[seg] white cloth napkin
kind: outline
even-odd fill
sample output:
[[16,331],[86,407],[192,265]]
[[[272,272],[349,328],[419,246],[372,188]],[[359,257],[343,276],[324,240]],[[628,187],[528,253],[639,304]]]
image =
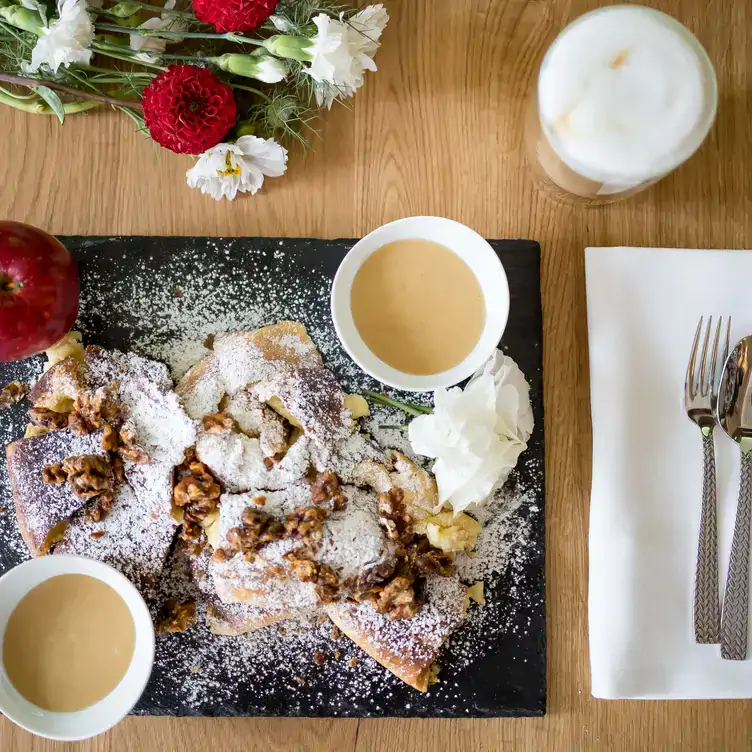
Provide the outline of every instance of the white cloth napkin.
[[[694,644],[692,625],[692,591],[701,499],[702,447],[700,430],[688,420],[683,409],[683,385],[693,338],[700,315],[732,315],[732,344],[752,331],[752,251],[696,251],[641,248],[588,248],[586,252],[587,296],[593,435],[593,462],[589,547],[589,623],[592,693],[599,698],[687,699],[752,697],[752,661],[722,661],[718,646]],[[716,428],[720,589],[725,581],[736,506],[739,468],[738,448]]]

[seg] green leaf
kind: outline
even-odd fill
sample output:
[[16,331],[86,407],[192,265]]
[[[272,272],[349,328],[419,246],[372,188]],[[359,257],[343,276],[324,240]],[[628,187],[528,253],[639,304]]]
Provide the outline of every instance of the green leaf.
[[127,18],[133,15],[139,11],[141,7],[137,4],[126,0],[118,3],[115,6],[109,9],[109,13],[120,18]]
[[57,116],[61,124],[64,122],[65,114],[63,104],[56,92],[45,86],[37,86],[33,88],[46,103],[47,103]]

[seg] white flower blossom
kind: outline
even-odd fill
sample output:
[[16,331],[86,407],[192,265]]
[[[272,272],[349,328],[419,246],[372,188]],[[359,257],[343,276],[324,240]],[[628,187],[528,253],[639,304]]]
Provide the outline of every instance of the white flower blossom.
[[255,62],[256,62],[255,71],[252,77],[266,83],[277,83],[285,79],[288,73],[286,65],[280,60],[270,55],[257,56]]
[[89,63],[93,54],[89,48],[94,38],[94,26],[88,13],[86,0],[59,0],[57,8],[58,15],[42,33],[33,49],[31,63],[23,66],[24,72],[36,72],[42,65],[56,73],[61,65],[68,67],[73,63]]
[[437,481],[440,504],[449,503],[456,514],[472,504],[479,504],[486,500],[496,487],[503,483],[517,463],[519,456],[526,448],[533,426],[528,384],[515,362],[498,351],[487,364],[474,375],[465,388],[439,389],[434,393],[435,407],[431,414],[414,418],[409,427],[409,437],[413,450],[419,454],[435,458],[433,469]]
[[[161,37],[143,35],[132,33],[130,37],[130,48],[139,53],[136,57],[144,62],[153,63],[158,61],[158,55],[165,52],[167,44],[183,42],[183,37],[159,38]],[[178,32],[187,31],[188,25],[184,20],[171,14],[162,13],[160,17],[151,17],[137,27],[141,29]],[[175,8],[176,0],[168,0],[163,6],[167,11]]]
[[381,35],[389,19],[388,13],[380,3],[363,9],[346,21],[341,13],[339,20],[322,13],[312,19],[318,31],[304,51],[311,59],[306,71],[317,83],[315,90],[318,104],[330,107],[337,97],[351,97],[363,83],[365,71],[376,71],[373,57],[379,46]]
[[279,177],[285,173],[287,160],[287,150],[272,139],[264,139],[251,135],[239,137],[235,143],[220,143],[200,155],[196,165],[186,172],[188,186],[193,188],[197,187],[204,193],[219,201],[224,196],[233,201],[239,191],[254,194],[261,188],[265,177]]

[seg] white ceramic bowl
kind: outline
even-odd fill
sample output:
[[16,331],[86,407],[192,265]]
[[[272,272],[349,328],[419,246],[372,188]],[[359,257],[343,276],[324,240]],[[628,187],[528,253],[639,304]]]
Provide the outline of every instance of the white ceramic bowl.
[[137,589],[121,574],[110,566],[84,557],[69,555],[52,555],[29,560],[9,571],[0,580],[0,647],[3,642],[8,619],[19,601],[35,586],[52,577],[64,574],[84,574],[98,579],[110,586],[123,598],[133,618],[135,633],[134,655],[124,677],[113,691],[99,702],[81,711],[64,713],[43,710],[29,702],[15,690],[8,678],[0,658],[0,712],[23,728],[37,735],[59,741],[77,741],[95,736],[108,730],[124,718],[136,704],[147,684],[154,660],[155,640],[154,630],[149,610]]
[[[394,221],[376,229],[356,243],[341,263],[334,280],[331,293],[331,310],[335,328],[341,343],[350,356],[363,370],[383,384],[406,391],[429,391],[455,384],[470,376],[491,356],[501,340],[508,320],[510,299],[506,274],[497,254],[483,237],[468,227],[450,219],[435,217],[411,217]],[[486,313],[485,325],[477,344],[465,360],[448,370],[437,374],[425,375],[407,374],[391,367],[375,355],[364,343],[354,323],[350,301],[352,285],[357,271],[371,254],[386,244],[396,241],[416,238],[437,242],[454,252],[466,262],[477,278],[485,299]]]

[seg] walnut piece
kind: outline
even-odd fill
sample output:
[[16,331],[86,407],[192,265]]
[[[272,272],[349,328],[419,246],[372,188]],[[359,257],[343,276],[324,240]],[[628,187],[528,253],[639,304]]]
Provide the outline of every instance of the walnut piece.
[[118,448],[120,441],[118,432],[116,428],[107,422],[103,428],[103,432],[100,444],[102,449],[109,452],[114,452]]
[[65,483],[67,479],[67,473],[63,468],[63,463],[55,463],[44,466],[42,473],[42,482],[50,484],[61,485]]
[[136,464],[147,464],[151,461],[148,454],[138,443],[138,438],[134,430],[125,425],[119,432],[120,446],[118,450],[119,454],[124,460],[128,460]]
[[319,507],[311,506],[300,508],[286,516],[285,529],[288,537],[303,540],[309,543],[315,543],[321,540],[323,533],[323,521],[327,515],[327,511]]
[[379,613],[387,613],[392,620],[400,620],[414,617],[419,611],[424,603],[417,597],[413,585],[413,578],[406,576],[397,576],[381,590],[373,604],[375,609]]
[[222,433],[234,430],[236,423],[235,419],[229,414],[222,412],[210,414],[203,417],[202,422],[203,429],[208,433],[213,434]]
[[195,544],[193,550],[198,549],[198,541],[203,537],[203,529],[200,524],[208,515],[216,510],[221,493],[221,489],[217,481],[204,464],[195,459],[195,453],[192,451],[187,454],[186,461],[178,467],[177,474],[179,479],[173,490],[173,498],[175,505],[183,509],[183,525],[180,533],[180,537]]
[[166,604],[163,617],[156,625],[157,631],[162,632],[185,632],[196,623],[196,609],[194,601],[181,602],[176,599],[170,599]]
[[290,564],[291,573],[301,581],[314,583],[314,591],[320,603],[329,604],[339,599],[341,587],[337,575],[329,566],[314,561],[308,558],[308,551],[302,547],[288,553],[284,557]]
[[87,506],[85,514],[85,520],[89,522],[99,522],[106,516],[110,509],[114,500],[113,494],[102,494],[94,499],[92,503]]
[[30,410],[30,420],[33,425],[52,430],[60,430],[66,428],[68,424],[68,414],[51,410],[46,408],[39,407],[35,407]]
[[335,472],[328,471],[318,473],[311,486],[311,498],[315,505],[331,499],[339,492],[340,482]]
[[28,391],[28,386],[19,381],[15,381],[8,384],[0,390],[0,411],[7,409],[12,405],[24,398]]
[[326,655],[318,651],[314,653],[313,659],[313,663],[318,666],[323,665],[326,661]]
[[120,416],[120,408],[113,395],[115,385],[108,387],[103,387],[93,392],[85,392],[76,398],[68,418],[68,425],[73,432],[78,435],[84,435],[100,429],[105,422],[113,421]]
[[283,524],[272,516],[260,509],[253,507],[248,507],[243,510],[241,517],[242,526],[230,529],[227,534],[228,547],[232,552],[241,553],[250,557],[269,543],[282,539],[285,532]]
[[379,494],[378,510],[381,523],[385,527],[388,537],[392,540],[406,542],[412,538],[413,532],[413,521],[404,504],[404,493],[401,488],[393,487],[389,491]]
[[66,474],[69,487],[78,498],[90,499],[106,493],[111,493],[114,489],[114,476],[109,458],[104,456],[94,455],[81,455],[66,458],[62,464],[62,469]]

